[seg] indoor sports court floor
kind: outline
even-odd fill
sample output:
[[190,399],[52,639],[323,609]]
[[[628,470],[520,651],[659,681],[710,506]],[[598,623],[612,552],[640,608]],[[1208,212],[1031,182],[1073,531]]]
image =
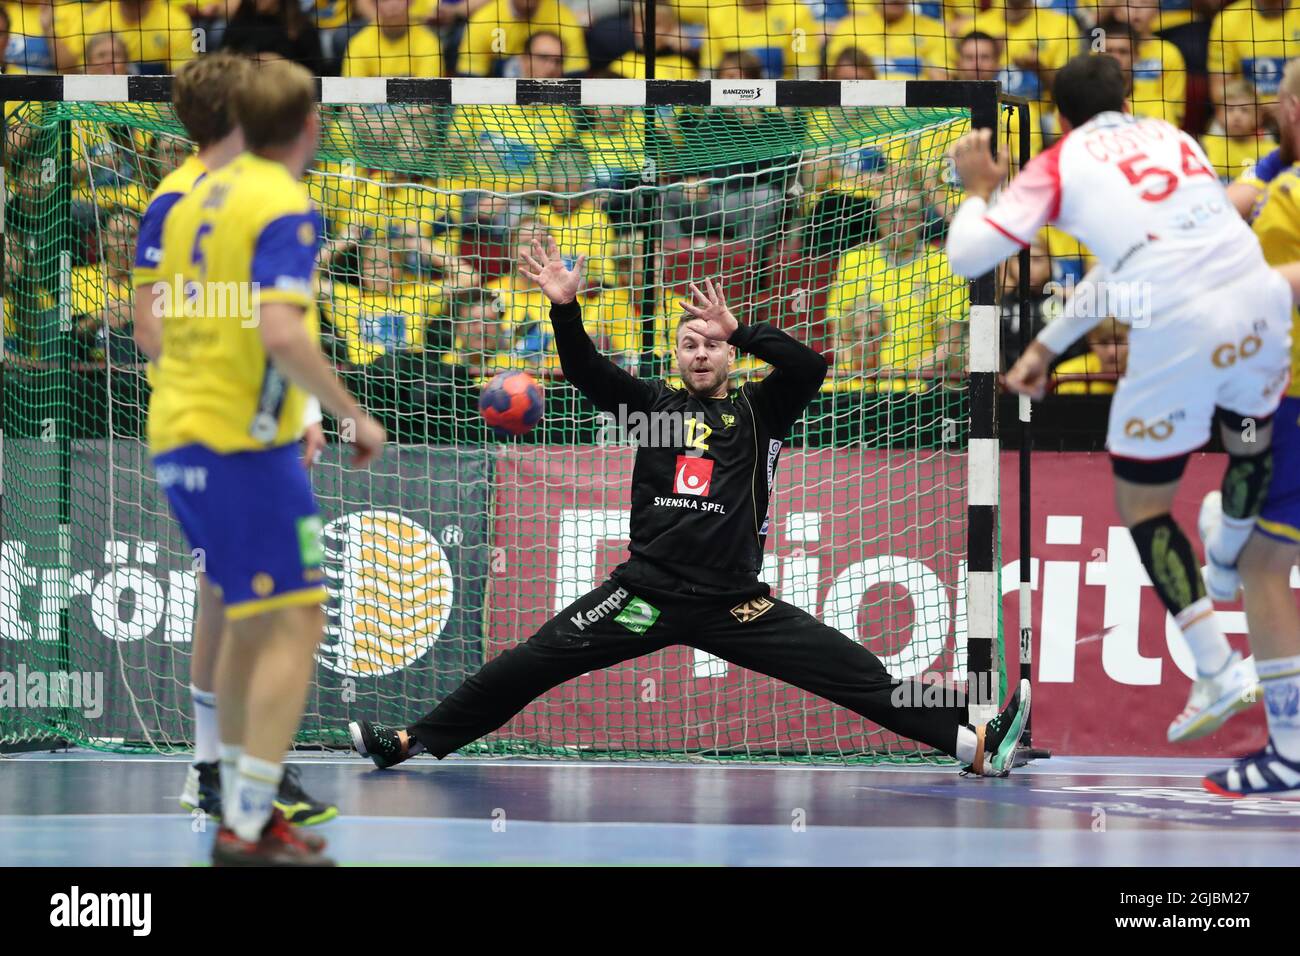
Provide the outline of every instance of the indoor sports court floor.
[[[487,864],[854,865],[1211,865],[1292,865],[1300,856],[1300,801],[1222,800],[1200,790],[1200,777],[1214,762],[1186,759],[1050,758],[1000,780],[961,778],[954,769],[925,767],[815,768],[798,766],[582,762],[420,758],[383,773],[359,758],[298,757],[306,790],[338,801],[342,816],[318,828],[341,863],[358,865]],[[187,759],[113,756],[76,752],[0,756],[0,865],[205,865],[213,836],[176,806]]]

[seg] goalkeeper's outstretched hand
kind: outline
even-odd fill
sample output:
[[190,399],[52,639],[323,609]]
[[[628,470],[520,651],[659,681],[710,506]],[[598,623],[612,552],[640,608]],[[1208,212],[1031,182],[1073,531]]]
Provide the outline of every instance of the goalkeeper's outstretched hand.
[[520,273],[537,284],[540,289],[553,304],[564,304],[574,301],[581,287],[586,260],[585,256],[579,255],[572,269],[567,267],[555,240],[547,236],[545,250],[536,239],[531,244],[531,252],[521,252]]
[[738,328],[739,323],[726,304],[719,286],[710,279],[705,281],[703,291],[692,282],[689,286],[693,301],[683,302],[683,309],[694,318],[685,324],[684,328],[704,338],[726,342]]

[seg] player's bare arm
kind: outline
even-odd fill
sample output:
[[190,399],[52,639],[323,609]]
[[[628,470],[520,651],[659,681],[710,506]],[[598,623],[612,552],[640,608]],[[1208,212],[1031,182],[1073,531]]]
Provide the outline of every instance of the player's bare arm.
[[136,345],[149,361],[157,362],[161,356],[162,344],[162,323],[155,306],[157,296],[151,283],[136,287],[134,291],[133,339]]
[[302,307],[288,303],[266,303],[259,308],[260,333],[264,347],[277,366],[296,384],[319,399],[323,408],[340,420],[355,422],[354,444],[357,448],[352,462],[355,467],[364,467],[378,454],[386,438],[384,429],[364,411],[343,386],[321,351],[318,343],[311,338],[304,324]]

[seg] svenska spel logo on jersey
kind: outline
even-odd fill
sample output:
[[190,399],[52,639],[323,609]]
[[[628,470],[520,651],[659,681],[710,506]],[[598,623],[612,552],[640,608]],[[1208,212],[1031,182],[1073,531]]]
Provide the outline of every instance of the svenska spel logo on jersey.
[[676,465],[673,493],[702,496],[707,496],[710,490],[713,465],[713,459],[678,454]]
[[377,510],[355,512],[330,522],[323,531],[325,583],[328,592],[326,638],[317,657],[322,666],[349,677],[377,677],[395,673],[414,663],[432,648],[448,622],[454,600],[454,577],[445,551],[425,528],[400,513]]

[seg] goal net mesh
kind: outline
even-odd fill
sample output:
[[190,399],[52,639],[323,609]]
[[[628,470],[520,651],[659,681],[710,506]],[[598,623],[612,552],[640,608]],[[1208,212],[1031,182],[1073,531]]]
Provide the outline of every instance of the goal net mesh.
[[[624,431],[562,380],[543,297],[515,272],[519,246],[551,236],[566,256],[588,256],[583,319],[598,348],[636,375],[674,377],[673,329],[688,282],[715,278],[742,322],[773,322],[831,359],[828,380],[791,435],[777,470],[764,576],[775,592],[874,650],[896,676],[965,682],[968,286],[948,273],[940,242],[959,197],[943,155],[970,120],[963,110],[881,108],[324,105],[321,151],[307,181],[328,227],[318,271],[324,349],[347,383],[387,426],[392,443],[373,468],[353,471],[328,419],[330,445],[311,473],[326,525],[327,625],[299,743],[341,746],[351,717],[405,725],[598,582],[625,556],[633,447]],[[56,738],[103,749],[185,750],[191,743],[189,663],[197,566],[154,481],[141,435],[149,401],[145,367],[131,340],[130,266],[139,217],[155,184],[192,150],[168,104],[11,103],[5,133],[3,525],[0,549],[0,743]],[[467,753],[837,760],[934,758],[845,709],[682,646],[583,676],[546,694]],[[503,369],[528,369],[544,388],[545,418],[526,436],[502,438],[485,429],[476,407],[483,382]],[[765,374],[763,363],[739,356],[736,383]]]

